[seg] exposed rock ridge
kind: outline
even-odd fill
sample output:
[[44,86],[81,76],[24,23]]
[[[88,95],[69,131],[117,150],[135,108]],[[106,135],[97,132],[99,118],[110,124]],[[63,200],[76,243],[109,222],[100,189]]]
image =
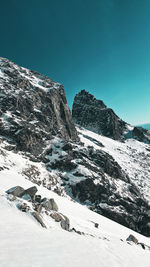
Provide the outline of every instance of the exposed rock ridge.
[[0,58],[0,134],[13,142],[17,145],[18,149],[30,152],[35,155],[41,153],[45,145],[46,141],[51,139],[53,135],[58,136],[65,140],[77,141],[78,138],[67,102],[63,86],[60,84],[53,81],[49,78],[36,72],[20,67],[6,59]]
[[73,104],[72,112],[72,116],[75,123],[80,126],[97,133],[111,138],[117,140],[121,141],[127,138],[133,138],[146,143],[150,143],[150,131],[146,130],[141,127],[133,127],[118,117],[112,109],[107,107],[101,100],[97,100],[93,95],[89,93],[84,90],[80,91],[75,97]]

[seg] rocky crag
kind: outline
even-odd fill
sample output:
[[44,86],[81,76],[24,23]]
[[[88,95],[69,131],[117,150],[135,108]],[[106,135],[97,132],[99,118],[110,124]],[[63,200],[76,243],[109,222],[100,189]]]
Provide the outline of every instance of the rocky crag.
[[31,71],[24,68],[20,67],[6,59],[0,58],[0,130],[0,134],[10,140],[20,150],[27,151],[35,155],[39,155],[43,150],[48,139],[49,141],[54,136],[58,136],[65,140],[70,140],[74,141],[78,140],[77,132],[73,123],[70,111],[68,107],[66,98],[63,86],[61,84],[54,82],[50,79],[34,71]]
[[72,112],[72,116],[75,123],[83,127],[102,135],[106,136],[115,140],[117,140],[121,141],[128,138],[132,138],[136,139],[141,142],[150,143],[150,134],[148,130],[144,129],[141,127],[133,127],[118,117],[112,109],[107,107],[101,100],[97,100],[93,95],[84,90],[80,91],[75,97],[73,104]]

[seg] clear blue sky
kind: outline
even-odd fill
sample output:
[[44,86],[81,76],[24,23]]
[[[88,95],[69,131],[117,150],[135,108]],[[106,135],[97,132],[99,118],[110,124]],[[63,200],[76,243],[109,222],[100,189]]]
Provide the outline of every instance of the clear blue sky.
[[0,11],[0,56],[8,58],[25,67],[36,70],[48,76],[64,85],[69,105],[71,107],[73,99],[76,93],[83,89],[87,90],[98,98],[103,100],[107,106],[112,107],[120,117],[130,123],[135,124],[150,123],[150,0],[6,0],[1,2]]

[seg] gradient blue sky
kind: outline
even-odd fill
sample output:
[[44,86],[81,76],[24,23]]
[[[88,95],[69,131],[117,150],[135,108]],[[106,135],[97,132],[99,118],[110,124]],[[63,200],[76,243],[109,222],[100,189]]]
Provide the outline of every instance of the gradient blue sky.
[[64,85],[69,105],[71,107],[73,99],[76,93],[83,89],[85,89],[96,96],[95,97],[104,101],[106,105],[112,108],[124,120],[132,124],[150,123],[150,0],[43,0],[6,0],[0,2],[0,56],[8,58],[18,64],[28,68],[36,70],[48,76]]

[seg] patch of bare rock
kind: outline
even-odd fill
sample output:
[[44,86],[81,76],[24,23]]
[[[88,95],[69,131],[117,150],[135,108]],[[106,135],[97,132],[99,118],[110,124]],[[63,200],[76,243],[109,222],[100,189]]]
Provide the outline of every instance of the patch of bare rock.
[[36,194],[38,190],[37,190],[36,186],[31,187],[27,189],[26,190],[19,186],[16,186],[6,191],[7,195],[7,199],[10,201],[15,201],[18,209],[23,212],[29,212],[36,220],[42,227],[47,228],[42,215],[45,214],[51,217],[55,222],[59,222],[62,229],[67,230],[65,231],[70,231],[70,223],[69,218],[58,211],[58,206],[54,199],[52,198],[49,199],[45,197],[43,198],[42,199],[41,195]]

